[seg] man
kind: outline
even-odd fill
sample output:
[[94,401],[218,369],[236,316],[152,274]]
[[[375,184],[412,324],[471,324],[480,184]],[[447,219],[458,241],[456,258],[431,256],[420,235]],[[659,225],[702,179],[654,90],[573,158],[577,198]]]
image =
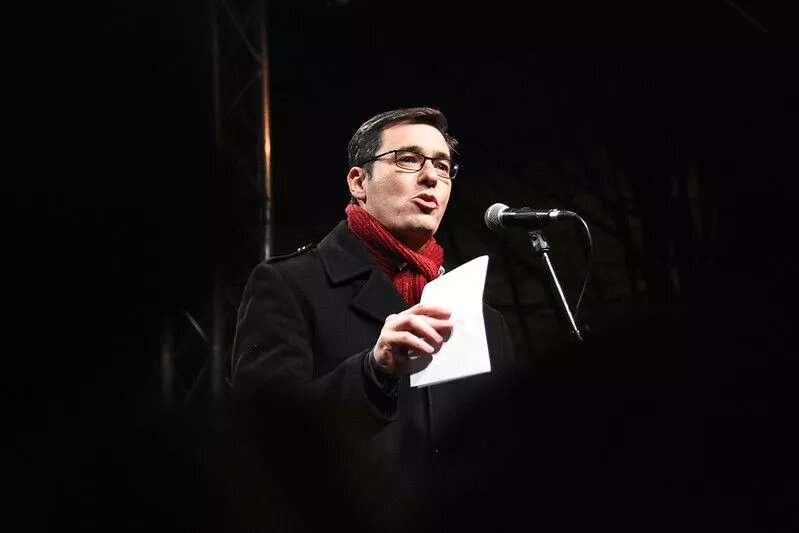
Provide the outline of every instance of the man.
[[[233,354],[232,381],[234,392],[255,401],[279,390],[318,400],[339,420],[350,421],[388,477],[399,482],[410,499],[435,469],[437,458],[463,446],[460,414],[492,380],[489,373],[422,389],[409,387],[409,350],[435,356],[453,330],[449,309],[418,304],[425,284],[443,273],[444,252],[434,238],[448,205],[458,166],[453,160],[457,141],[448,134],[445,116],[432,108],[409,108],[382,113],[365,122],[350,140],[347,182],[352,199],[346,210],[347,220],[340,223],[315,247],[265,261],[255,268],[244,292],[239,312]],[[512,359],[512,342],[501,315],[485,305],[484,312],[488,344],[494,373]]]

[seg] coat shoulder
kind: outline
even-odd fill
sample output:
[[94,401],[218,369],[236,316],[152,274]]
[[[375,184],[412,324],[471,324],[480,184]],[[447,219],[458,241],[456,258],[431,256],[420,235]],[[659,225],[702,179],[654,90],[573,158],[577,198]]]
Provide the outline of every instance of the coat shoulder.
[[275,264],[294,258],[301,256],[308,253],[316,248],[316,244],[308,243],[298,248],[296,251],[290,253],[274,256],[267,259],[266,262],[270,264]]
[[293,252],[281,255],[273,256],[263,261],[262,267],[272,269],[285,281],[296,288],[308,285],[317,286],[325,281],[324,269],[318,251],[318,245],[308,243]]
[[291,272],[297,269],[304,269],[317,262],[313,259],[316,255],[317,247],[315,244],[309,243],[298,248],[296,251],[285,254],[273,256],[265,260],[263,264],[269,265],[282,273]]

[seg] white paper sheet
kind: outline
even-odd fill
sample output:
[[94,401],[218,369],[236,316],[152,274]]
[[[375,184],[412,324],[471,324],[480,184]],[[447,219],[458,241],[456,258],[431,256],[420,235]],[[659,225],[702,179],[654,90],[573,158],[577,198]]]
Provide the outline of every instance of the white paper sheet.
[[421,303],[440,305],[451,310],[454,324],[452,335],[443,345],[440,351],[432,356],[418,355],[419,366],[428,365],[410,376],[411,387],[423,387],[491,371],[483,313],[483,293],[489,257],[485,255],[474,259],[430,282],[425,286],[421,298]]

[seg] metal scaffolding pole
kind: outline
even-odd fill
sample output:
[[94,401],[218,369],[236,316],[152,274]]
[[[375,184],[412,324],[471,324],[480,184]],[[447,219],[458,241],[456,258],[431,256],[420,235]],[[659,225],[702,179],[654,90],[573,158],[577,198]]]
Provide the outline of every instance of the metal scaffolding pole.
[[[209,0],[207,6],[209,15],[213,137],[213,182],[216,189],[212,198],[212,229],[215,233],[214,263],[210,272],[213,286],[202,309],[181,309],[179,313],[172,312],[162,327],[161,370],[161,392],[164,405],[170,407],[198,395],[218,404],[225,394],[229,363],[229,350],[242,278],[258,261],[271,256],[273,247],[272,181],[267,13],[266,0]],[[199,375],[192,367],[198,359],[206,362]],[[181,321],[176,328],[175,316],[187,316],[189,328]],[[232,201],[235,209],[225,208],[225,199]],[[195,382],[190,389],[184,386],[187,379]]]
[[216,149],[221,160],[237,163],[223,169],[226,178],[238,179],[260,198],[263,206],[263,236],[261,259],[270,257],[272,250],[273,226],[272,208],[273,202],[272,183],[271,134],[266,0],[247,1],[211,0],[211,13],[213,96],[213,114]]
[[[265,0],[211,0],[212,58],[215,147],[217,159],[221,162],[216,169],[224,186],[257,197],[261,212],[261,227],[241,233],[259,237],[259,260],[272,255],[272,182],[268,48]],[[226,304],[225,296],[233,280],[227,279],[225,272],[231,269],[215,265],[211,320],[210,385],[212,399],[217,402],[223,395],[228,356],[226,348],[229,344],[227,323],[236,311]],[[224,258],[231,263],[242,260],[236,254],[244,253],[252,244],[240,243]]]
[[271,135],[271,125],[269,81],[269,63],[267,31],[266,6],[264,1],[259,3],[259,11],[260,29],[259,34],[261,66],[262,109],[263,139],[263,160],[265,203],[264,258],[270,258],[272,253],[273,233],[272,201],[273,203],[272,184]]

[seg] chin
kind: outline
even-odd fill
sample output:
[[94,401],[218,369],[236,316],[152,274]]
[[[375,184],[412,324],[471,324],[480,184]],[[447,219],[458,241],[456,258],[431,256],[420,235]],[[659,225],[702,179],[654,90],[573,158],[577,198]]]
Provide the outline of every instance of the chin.
[[422,233],[428,233],[431,237],[435,232],[439,226],[439,222],[431,217],[427,216],[421,216],[410,222],[407,227],[411,231]]
[[416,243],[420,242],[423,243],[431,238],[437,230],[439,225],[439,220],[434,216],[422,213],[418,213],[405,217],[397,224],[389,230],[399,239],[407,244],[411,242]]
[[422,244],[428,241],[435,233],[437,226],[433,225],[426,225],[422,226],[415,226],[411,228],[405,228],[403,235],[407,238],[403,239],[408,242],[413,242]]

